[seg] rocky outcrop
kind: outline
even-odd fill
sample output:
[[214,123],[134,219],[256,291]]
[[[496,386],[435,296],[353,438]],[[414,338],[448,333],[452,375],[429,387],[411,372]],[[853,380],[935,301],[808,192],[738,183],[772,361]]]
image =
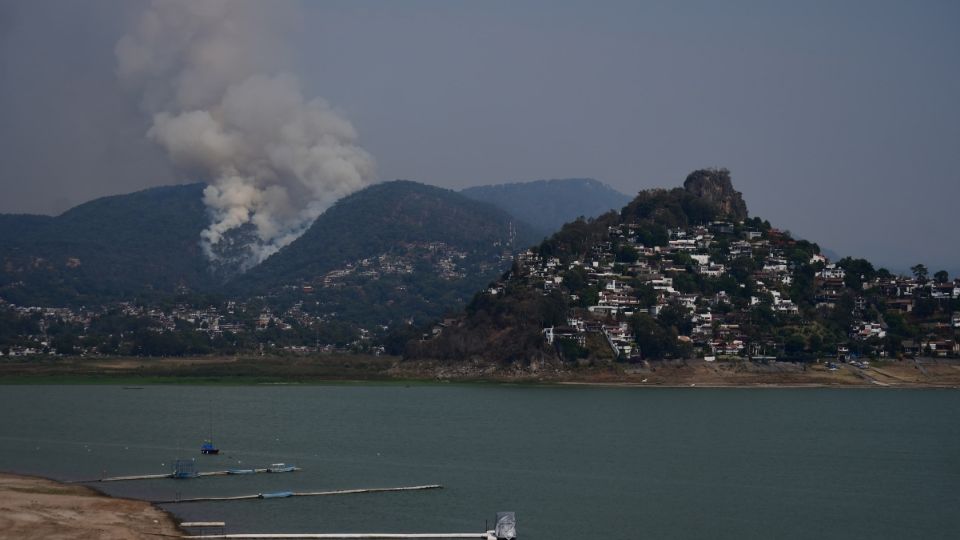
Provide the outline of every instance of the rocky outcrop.
[[740,192],[733,189],[729,169],[702,169],[693,172],[686,179],[684,183],[684,189],[688,192],[713,204],[729,219],[736,221],[742,221],[748,217],[747,207]]

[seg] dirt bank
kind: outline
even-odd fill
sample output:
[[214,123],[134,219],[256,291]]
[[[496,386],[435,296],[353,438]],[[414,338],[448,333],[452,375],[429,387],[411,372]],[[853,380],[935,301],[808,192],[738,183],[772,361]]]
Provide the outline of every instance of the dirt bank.
[[0,384],[99,383],[118,384],[183,383],[220,384],[317,383],[342,381],[397,382],[438,381],[450,382],[627,384],[643,386],[810,386],[909,387],[960,387],[960,360],[927,358],[873,362],[868,366],[841,363],[831,370],[827,363],[765,362],[738,360],[707,362],[702,359],[648,361],[634,364],[605,361],[576,365],[559,362],[536,362],[496,365],[474,360],[455,362],[422,360],[408,361],[395,357],[340,354],[325,354],[308,356],[157,358],[89,358],[15,359],[0,362]]
[[51,540],[84,539],[115,540],[178,537],[183,535],[170,515],[146,502],[108,497],[85,486],[64,484],[41,478],[0,473],[0,539],[42,539]]

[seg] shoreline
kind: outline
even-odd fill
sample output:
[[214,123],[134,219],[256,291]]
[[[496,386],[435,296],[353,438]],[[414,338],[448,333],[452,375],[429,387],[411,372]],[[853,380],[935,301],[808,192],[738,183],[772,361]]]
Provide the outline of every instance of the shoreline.
[[74,484],[39,476],[0,471],[0,538],[39,540],[49,538],[97,538],[103,540],[133,540],[150,537],[167,538],[180,538],[186,534],[179,526],[179,522],[172,513],[143,500],[114,497],[85,484]]
[[638,364],[604,363],[584,366],[546,365],[495,367],[466,361],[458,363],[422,361],[404,361],[396,357],[378,357],[338,354],[303,357],[72,358],[0,361],[0,385],[108,385],[137,387],[141,385],[382,385],[386,386],[448,384],[684,388],[960,388],[960,360],[927,358],[876,362],[867,367],[844,364],[831,368],[825,364],[813,363],[730,361],[707,362],[701,359],[651,361]]

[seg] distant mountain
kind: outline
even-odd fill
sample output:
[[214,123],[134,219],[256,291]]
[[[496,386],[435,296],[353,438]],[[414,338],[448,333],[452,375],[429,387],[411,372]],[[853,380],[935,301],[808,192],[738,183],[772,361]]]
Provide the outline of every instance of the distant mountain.
[[557,231],[566,223],[581,217],[592,218],[612,210],[618,210],[631,201],[629,197],[594,179],[555,179],[472,187],[462,190],[462,194],[473,199],[490,203],[527,222],[547,234]]
[[56,217],[29,215],[0,215],[0,298],[19,304],[57,305],[100,301],[173,290],[182,285],[191,288],[205,288],[211,285],[207,265],[199,244],[199,234],[207,225],[207,217],[202,200],[203,183],[154,188],[130,194],[100,198],[78,206]]
[[497,277],[509,266],[514,252],[541,240],[533,228],[490,204],[473,200],[453,191],[409,181],[393,181],[375,185],[340,200],[317,219],[304,235],[228,285],[229,293],[239,296],[268,293],[276,299],[272,304],[283,305],[302,301],[304,310],[359,324],[382,324],[411,319],[423,321],[461,307],[479,289]]
[[200,246],[200,233],[209,223],[202,197],[203,184],[160,187],[129,194],[101,198],[76,207],[56,217],[0,214],[0,299],[19,305],[91,305],[119,300],[156,299],[178,293],[224,293],[241,300],[266,293],[290,302],[311,299],[313,308],[356,324],[438,317],[446,310],[458,308],[478,289],[498,276],[508,266],[514,252],[543,239],[534,228],[496,207],[448,190],[407,181],[377,184],[341,200],[321,216],[303,236],[250,271],[224,282],[225,273],[214,273]]

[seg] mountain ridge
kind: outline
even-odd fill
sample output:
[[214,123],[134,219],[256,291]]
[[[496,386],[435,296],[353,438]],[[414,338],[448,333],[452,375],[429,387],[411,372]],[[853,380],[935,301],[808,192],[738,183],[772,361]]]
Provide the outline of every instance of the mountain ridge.
[[606,212],[620,208],[629,201],[630,197],[597,180],[588,178],[568,178],[484,185],[462,189],[460,193],[472,198],[493,204],[549,234],[559,229],[563,224],[582,216],[588,218],[596,217]]
[[247,272],[228,283],[224,290],[230,296],[272,294],[281,307],[302,301],[306,312],[366,326],[394,324],[402,320],[425,321],[462,306],[476,290],[506,269],[519,246],[526,246],[541,238],[533,228],[492,205],[470,199],[454,191],[407,180],[397,180],[377,184],[343,198],[320,216],[302,236]]

